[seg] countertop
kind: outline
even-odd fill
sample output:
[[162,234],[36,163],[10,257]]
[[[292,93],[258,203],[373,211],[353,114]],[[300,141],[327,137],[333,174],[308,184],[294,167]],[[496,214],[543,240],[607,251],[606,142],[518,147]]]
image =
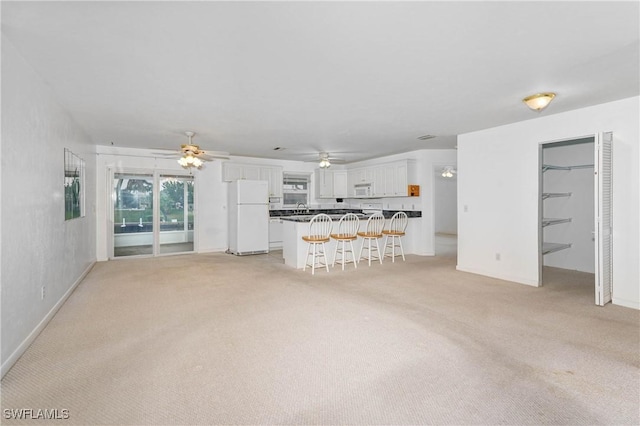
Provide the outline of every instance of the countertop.
[[[339,220],[345,213],[354,213],[358,215],[361,220],[366,220],[372,214],[364,214],[362,210],[356,209],[311,209],[302,213],[297,210],[270,210],[270,218],[280,218],[284,220],[296,222],[308,222],[316,215],[322,213],[328,214],[333,220]],[[409,218],[418,218],[422,216],[422,211],[404,211]],[[390,219],[399,210],[383,210],[382,213],[386,219]]]

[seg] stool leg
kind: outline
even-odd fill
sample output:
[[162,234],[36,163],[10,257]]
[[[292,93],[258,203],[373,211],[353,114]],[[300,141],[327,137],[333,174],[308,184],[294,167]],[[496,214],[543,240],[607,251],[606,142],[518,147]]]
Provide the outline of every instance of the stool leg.
[[385,235],[384,244],[383,257],[386,257],[387,253],[388,241],[389,235]]
[[313,276],[315,272],[316,258],[316,245],[314,242],[313,246],[313,250],[312,265],[312,274]]
[[358,258],[358,264],[362,258],[362,253],[364,248],[365,242],[364,238],[360,247]]
[[303,271],[306,271],[306,267],[308,264],[308,258],[310,254],[311,247],[311,243],[308,243],[307,255],[305,260],[305,264],[303,268]]
[[332,267],[336,267],[335,266],[337,260],[338,248],[339,244],[339,240],[336,240],[336,246],[334,252],[334,256],[333,260]]
[[353,246],[353,241],[351,240],[348,242],[350,243],[352,259],[354,264],[355,269],[357,269],[357,264],[355,256],[355,252]]
[[403,261],[405,261],[405,257],[402,244],[402,239],[399,235],[398,240],[400,249],[402,256]]
[[382,257],[379,248],[379,241],[378,243],[379,238],[377,238],[375,239],[376,245],[376,247],[378,259],[380,263],[381,265],[382,263]]
[[324,241],[322,244],[322,255],[324,259],[325,268],[328,273],[329,271],[329,267],[328,260],[326,256],[326,249]]
[[395,263],[395,255],[396,239],[396,235],[392,236],[392,263]]

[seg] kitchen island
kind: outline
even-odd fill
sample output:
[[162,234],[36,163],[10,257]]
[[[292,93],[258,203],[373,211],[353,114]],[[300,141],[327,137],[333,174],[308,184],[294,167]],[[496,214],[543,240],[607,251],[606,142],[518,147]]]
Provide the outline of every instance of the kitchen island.
[[[311,214],[307,215],[282,216],[283,258],[285,264],[294,268],[299,269],[304,268],[306,259],[308,244],[302,240],[303,235],[308,235],[309,231],[309,222],[314,215]],[[408,222],[407,231],[407,236],[403,237],[402,241],[405,255],[413,253],[413,245],[410,237],[417,229],[419,217],[411,217]],[[327,261],[330,265],[333,261],[336,244],[335,240],[331,239],[328,243],[325,243]],[[362,239],[358,238],[354,243],[354,247],[356,258],[359,252],[362,243]],[[363,215],[360,220],[360,230],[364,230],[366,226],[366,221],[369,215]],[[333,220],[334,227],[337,226],[339,219],[342,215],[331,215]],[[383,251],[384,237],[379,240],[380,250]],[[387,218],[387,225],[390,218]]]

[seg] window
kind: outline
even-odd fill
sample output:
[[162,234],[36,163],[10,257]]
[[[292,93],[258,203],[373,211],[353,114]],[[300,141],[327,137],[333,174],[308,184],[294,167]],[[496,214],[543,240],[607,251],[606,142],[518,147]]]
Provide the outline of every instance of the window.
[[308,174],[294,174],[285,172],[283,175],[283,206],[296,206],[299,202],[308,205],[308,192],[310,177]]

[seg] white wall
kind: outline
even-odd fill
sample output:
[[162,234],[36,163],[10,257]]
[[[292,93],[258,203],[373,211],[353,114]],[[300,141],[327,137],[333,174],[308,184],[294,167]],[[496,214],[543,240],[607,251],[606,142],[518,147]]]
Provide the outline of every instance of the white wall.
[[[544,116],[526,121],[458,136],[458,269],[532,285],[539,284],[538,251],[538,198],[539,194],[538,153],[539,143],[589,136],[601,131],[612,131],[614,135],[613,164],[613,303],[640,309],[639,263],[640,231],[639,227],[640,195],[639,96],[559,114]],[[501,261],[495,258],[496,253],[501,253]]]
[[[1,346],[2,374],[3,376],[43,328],[82,277],[87,273],[95,261],[95,152],[90,140],[69,114],[59,106],[46,84],[24,60],[9,41],[2,36],[2,177],[1,322],[2,342]],[[86,161],[86,217],[65,221],[64,192],[64,147],[69,149]],[[41,298],[41,288],[45,286],[45,299]]]
[[[586,272],[595,273],[595,242],[593,237],[594,225],[594,167],[585,168],[568,170],[548,170],[543,173],[543,192],[572,192],[570,197],[549,198],[542,201],[543,217],[554,218],[571,218],[571,222],[543,227],[544,241],[560,243],[572,243],[571,248],[558,251],[543,256],[543,265]],[[562,166],[581,165],[594,165],[594,142],[569,145],[548,147],[543,148],[543,163]]]

